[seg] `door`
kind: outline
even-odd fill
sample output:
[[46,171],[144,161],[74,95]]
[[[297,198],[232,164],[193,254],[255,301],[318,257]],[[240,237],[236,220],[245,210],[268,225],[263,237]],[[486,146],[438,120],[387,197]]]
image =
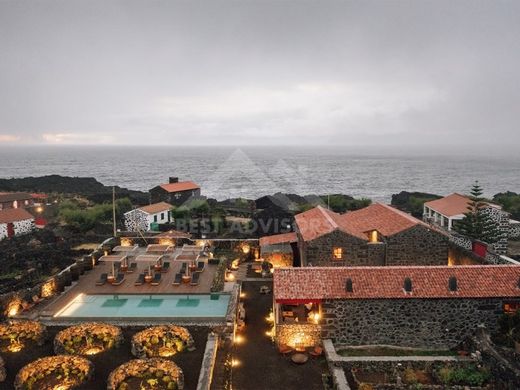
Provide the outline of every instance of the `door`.
[[14,224],[12,223],[7,223],[7,237],[9,238],[14,236],[15,234],[14,228]]

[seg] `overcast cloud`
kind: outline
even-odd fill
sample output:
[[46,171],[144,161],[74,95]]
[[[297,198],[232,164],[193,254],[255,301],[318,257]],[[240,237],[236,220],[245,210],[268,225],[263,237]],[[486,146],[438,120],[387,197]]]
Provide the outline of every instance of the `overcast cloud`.
[[520,1],[299,1],[90,1],[0,1],[0,144],[125,144],[148,145],[217,144],[250,145],[262,144],[345,145],[425,145],[432,148],[495,145],[508,151],[520,144]]

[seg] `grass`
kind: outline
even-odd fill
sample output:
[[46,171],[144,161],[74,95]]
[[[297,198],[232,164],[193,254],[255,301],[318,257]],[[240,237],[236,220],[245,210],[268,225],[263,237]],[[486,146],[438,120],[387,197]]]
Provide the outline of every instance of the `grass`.
[[349,357],[372,356],[455,356],[458,354],[454,351],[446,350],[433,350],[411,349],[407,349],[387,347],[368,347],[366,348],[346,348],[338,350],[337,353],[341,356]]

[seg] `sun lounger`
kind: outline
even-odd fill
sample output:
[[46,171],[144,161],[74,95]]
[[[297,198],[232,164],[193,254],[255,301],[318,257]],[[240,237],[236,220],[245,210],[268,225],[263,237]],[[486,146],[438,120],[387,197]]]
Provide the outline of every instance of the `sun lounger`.
[[177,273],[175,276],[173,283],[173,285],[180,285],[182,281],[182,273]]
[[190,283],[190,285],[194,286],[199,284],[200,273],[196,272],[195,271],[192,275]]
[[141,273],[136,280],[134,284],[134,285],[138,286],[143,285],[145,281],[144,276],[145,278],[145,275]]
[[161,272],[164,273],[168,272],[168,271],[170,267],[170,262],[164,262],[162,268],[161,267]]
[[186,262],[183,262],[181,266],[180,273],[184,273],[186,272],[187,264]]
[[117,286],[123,283],[125,279],[125,277],[123,273],[118,273],[118,274],[116,278],[111,284]]
[[120,261],[116,261],[115,263],[114,261],[114,267],[117,272],[121,267],[121,263]]
[[205,268],[205,262],[203,261],[201,261],[197,263],[197,267],[196,272],[203,272]]
[[151,285],[156,286],[160,284],[161,280],[161,274],[157,272],[156,272],[153,279],[151,283]]
[[100,276],[99,280],[96,281],[96,285],[100,286],[105,284],[107,281],[108,274],[106,273],[102,273]]
[[133,273],[137,268],[137,263],[133,262],[132,262],[128,268],[127,271],[127,273]]

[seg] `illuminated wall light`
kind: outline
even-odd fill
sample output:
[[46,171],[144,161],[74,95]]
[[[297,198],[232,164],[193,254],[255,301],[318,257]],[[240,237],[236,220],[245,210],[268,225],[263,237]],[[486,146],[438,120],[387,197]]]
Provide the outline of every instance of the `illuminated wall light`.
[[236,360],[237,359],[232,359],[232,364],[231,362],[232,367],[236,367],[240,366],[240,361]]
[[245,292],[241,292],[240,294],[240,298],[245,298],[246,297],[246,293]]
[[244,340],[244,337],[241,335],[236,335],[234,341],[235,344],[240,345],[238,344],[243,344]]

